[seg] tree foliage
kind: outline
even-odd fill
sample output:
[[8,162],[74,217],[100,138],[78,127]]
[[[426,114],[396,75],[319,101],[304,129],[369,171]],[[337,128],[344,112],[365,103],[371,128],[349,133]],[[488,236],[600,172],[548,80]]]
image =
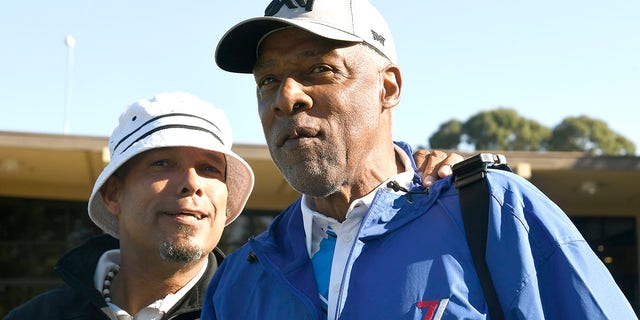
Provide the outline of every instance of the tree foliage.
[[448,149],[455,149],[459,144],[461,139],[463,122],[455,119],[452,119],[440,125],[439,130],[429,138],[429,142],[431,146],[438,146],[433,148]]
[[523,118],[513,109],[504,108],[500,108],[495,110],[481,112],[471,117],[463,126],[463,132],[466,143],[474,145],[476,149],[489,150],[539,150],[551,134],[551,130],[534,121]]
[[635,145],[629,140],[611,130],[605,122],[584,116],[566,118],[559,125],[552,129],[548,128],[536,121],[521,117],[514,109],[506,108],[500,108],[493,110],[480,112],[472,116],[465,122],[453,119],[441,124],[439,128],[428,140],[431,148],[450,149],[459,148],[461,144],[473,146],[476,150],[537,151],[542,150],[565,151],[581,151],[601,155],[630,155],[635,154]]
[[549,150],[562,151],[582,151],[597,155],[630,155],[635,153],[635,145],[630,141],[624,137],[612,131],[606,123],[600,120],[590,118],[586,116],[581,116],[577,117],[566,117],[560,124],[554,128],[552,137],[549,142]]

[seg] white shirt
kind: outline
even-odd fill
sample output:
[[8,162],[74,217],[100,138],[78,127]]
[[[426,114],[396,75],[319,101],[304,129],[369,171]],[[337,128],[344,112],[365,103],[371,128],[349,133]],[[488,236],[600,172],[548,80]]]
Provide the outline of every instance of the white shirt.
[[[208,259],[199,272],[183,287],[175,293],[169,294],[163,298],[156,301],[141,310],[134,316],[136,320],[159,320],[197,283],[205,272],[208,264]],[[115,249],[104,252],[98,262],[94,276],[94,285],[99,292],[102,292],[104,280],[108,272],[116,266],[119,266],[121,262],[119,249]],[[129,313],[113,303],[109,302],[108,305],[109,307],[119,319],[130,319],[133,317]]]
[[406,171],[392,176],[382,183],[374,190],[363,197],[352,202],[346,214],[345,220],[341,223],[334,219],[316,211],[313,199],[302,194],[301,208],[306,239],[307,250],[311,258],[318,251],[320,242],[325,235],[326,228],[330,226],[337,235],[336,244],[332,264],[329,286],[328,319],[334,319],[342,310],[338,310],[338,299],[340,295],[340,306],[343,306],[347,296],[348,282],[350,276],[352,261],[348,267],[347,262],[363,218],[366,214],[378,189],[385,188],[388,181],[393,180],[405,188],[409,189],[414,175],[414,171],[407,154],[399,147],[394,145],[395,150]]

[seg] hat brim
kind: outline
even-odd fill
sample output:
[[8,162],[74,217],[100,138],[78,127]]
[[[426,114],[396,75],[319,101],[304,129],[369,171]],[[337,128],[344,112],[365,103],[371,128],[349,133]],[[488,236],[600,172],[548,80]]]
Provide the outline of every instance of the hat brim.
[[333,27],[301,19],[292,19],[268,16],[249,19],[237,24],[224,34],[216,47],[215,58],[216,64],[222,69],[230,72],[241,73],[252,73],[255,64],[257,60],[257,55],[258,45],[265,35],[275,30],[286,27],[291,26],[297,27],[322,37],[335,40],[349,42],[363,42],[364,40],[350,33],[337,29]]
[[252,191],[254,184],[254,174],[247,162],[233,152],[229,151],[225,152],[227,164],[226,182],[228,190],[227,213],[226,225],[228,225],[236,219],[241,213]]

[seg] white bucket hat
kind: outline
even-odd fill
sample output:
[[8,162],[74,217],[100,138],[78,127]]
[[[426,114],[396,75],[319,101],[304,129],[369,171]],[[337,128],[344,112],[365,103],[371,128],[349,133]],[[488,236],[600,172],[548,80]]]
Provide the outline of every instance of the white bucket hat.
[[382,15],[366,0],[311,0],[301,1],[273,0],[266,8],[264,17],[253,18],[240,22],[230,29],[222,38],[218,44],[215,55],[217,65],[224,70],[239,73],[251,73],[257,58],[257,54],[260,42],[270,33],[283,28],[292,26],[300,28],[325,38],[341,41],[366,43],[388,58],[392,63],[397,63],[397,57],[394,43],[388,26]]
[[118,125],[114,130],[109,141],[110,161],[96,180],[88,205],[89,216],[97,226],[107,233],[118,238],[118,218],[108,211],[101,196],[100,189],[110,176],[121,166],[134,156],[149,150],[165,147],[192,147],[224,153],[226,161],[226,183],[228,190],[226,226],[232,222],[243,210],[254,185],[254,174],[249,164],[231,150],[232,140],[231,128],[223,111],[188,93],[175,92],[173,93],[161,93],[150,99],[142,99],[129,106],[120,116]]

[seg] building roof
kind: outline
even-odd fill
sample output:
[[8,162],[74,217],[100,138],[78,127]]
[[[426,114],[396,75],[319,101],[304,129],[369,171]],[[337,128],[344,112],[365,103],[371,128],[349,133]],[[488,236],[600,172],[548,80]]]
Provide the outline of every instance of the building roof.
[[[104,137],[8,132],[0,131],[0,196],[11,197],[87,201],[95,180],[108,161],[108,138]],[[613,215],[628,216],[640,213],[640,157],[626,156],[592,156],[577,152],[503,152],[514,171],[527,178],[557,203],[570,215]],[[254,209],[279,210],[285,207],[300,194],[292,190],[272,162],[266,146],[258,145],[236,144],[233,149],[253,167],[256,177],[255,187],[246,208]]]

